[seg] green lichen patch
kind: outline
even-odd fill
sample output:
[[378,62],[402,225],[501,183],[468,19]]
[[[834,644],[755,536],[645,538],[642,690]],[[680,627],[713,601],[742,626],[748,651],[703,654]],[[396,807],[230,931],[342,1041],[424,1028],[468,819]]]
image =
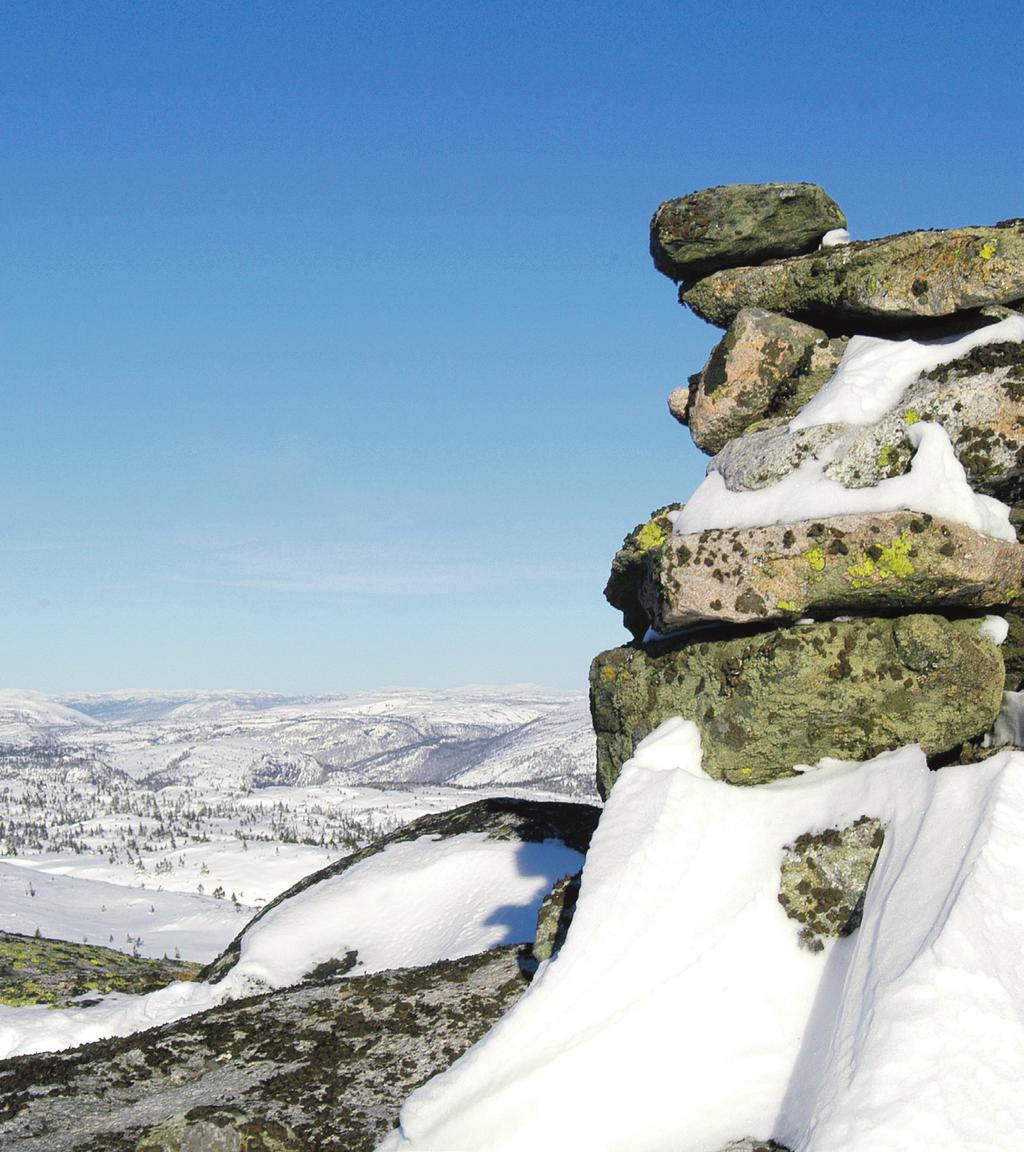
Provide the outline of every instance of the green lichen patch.
[[672,523],[668,514],[681,508],[681,504],[671,504],[654,511],[648,520],[638,525],[626,535],[622,546],[613,559],[611,572],[604,591],[606,601],[622,612],[624,626],[639,640],[648,629],[648,617],[640,602],[639,589],[643,576],[646,557],[664,544],[672,531]]
[[90,993],[101,995],[111,992],[142,993],[153,991],[177,980],[195,980],[200,969],[199,965],[173,960],[136,957],[106,947],[11,933],[0,932],[0,1003],[15,1006],[42,1005],[65,1008],[77,998]]

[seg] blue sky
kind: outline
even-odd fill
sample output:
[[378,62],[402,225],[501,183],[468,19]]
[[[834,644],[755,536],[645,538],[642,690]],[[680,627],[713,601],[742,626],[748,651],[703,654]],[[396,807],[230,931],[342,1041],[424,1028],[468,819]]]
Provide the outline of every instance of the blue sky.
[[592,654],[627,638],[600,591],[623,533],[656,506],[688,495],[703,472],[704,461],[664,407],[666,394],[700,366],[718,334],[682,309],[646,254],[648,219],[660,200],[719,183],[790,179],[820,182],[842,205],[858,238],[909,228],[987,222],[1024,213],[1020,65],[1024,10],[1008,3],[587,3],[61,3],[6,3],[0,13],[2,342],[5,450],[0,458],[0,534],[4,683],[47,691],[234,686],[297,692],[524,681],[582,689]]

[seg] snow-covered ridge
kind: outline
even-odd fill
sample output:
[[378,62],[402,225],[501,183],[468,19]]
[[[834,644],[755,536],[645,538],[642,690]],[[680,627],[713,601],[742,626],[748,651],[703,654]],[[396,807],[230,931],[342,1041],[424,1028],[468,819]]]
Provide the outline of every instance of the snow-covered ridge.
[[[769,1134],[802,1152],[876,1152],[883,1148],[1014,1148],[1024,1125],[1024,1025],[1015,1006],[1024,1002],[1024,898],[1018,878],[1024,866],[1024,753],[1003,752],[980,764],[930,772],[917,746],[884,754],[862,765],[833,763],[795,778],[755,788],[737,788],[704,776],[697,727],[675,718],[642,742],[612,791],[585,865],[579,903],[564,949],[540,972],[529,992],[489,1035],[445,1073],[414,1093],[401,1112],[401,1129],[381,1145],[381,1152],[587,1148],[695,1152],[724,1147],[739,1133]],[[866,813],[885,822],[885,840],[858,931],[814,954],[804,950],[777,897],[782,846],[806,830],[847,826]],[[611,1074],[613,1091],[594,1092]]]
[[531,784],[571,792],[591,792],[593,742],[584,695],[521,685],[509,687],[475,686],[447,691],[401,690],[292,698],[264,693],[228,692],[124,692],[56,697],[10,691],[0,696],[0,744],[24,747],[52,739],[131,778],[158,788],[176,784],[241,788],[274,784],[316,783],[327,778],[346,783],[399,784],[442,783],[478,787],[493,782],[520,785]]

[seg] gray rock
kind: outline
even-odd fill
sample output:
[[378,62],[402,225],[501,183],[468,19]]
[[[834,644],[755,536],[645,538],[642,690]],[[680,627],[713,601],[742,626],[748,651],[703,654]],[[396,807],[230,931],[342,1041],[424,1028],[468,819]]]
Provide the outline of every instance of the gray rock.
[[680,289],[680,301],[710,323],[726,328],[743,308],[760,307],[820,326],[834,334],[896,329],[993,305],[1005,305],[1024,299],[1024,221],[1008,221],[997,226],[911,232],[870,241],[849,244],[749,267],[723,269]]
[[648,553],[639,597],[651,627],[665,634],[700,622],[745,623],[847,612],[982,609],[1014,603],[1024,609],[1024,546],[980,534],[969,527],[923,514],[899,511],[875,514],[848,515],[747,529],[712,530],[690,535],[672,535]]
[[720,1152],[791,1152],[787,1147],[772,1140],[760,1140],[752,1138],[747,1138],[731,1143]]
[[751,635],[693,635],[644,646],[634,644],[600,653],[590,665],[591,709],[598,743],[598,787],[605,796],[638,743],[667,718],[678,715],[694,721],[701,733],[705,772],[735,784],[756,784],[793,774],[793,765],[815,763],[824,756],[859,761],[915,741],[932,757],[990,730],[1003,702],[1004,668],[998,645],[980,635],[977,619],[951,621],[936,615],[912,615],[894,619],[870,617],[783,628]]
[[846,226],[846,218],[832,199],[818,186],[804,183],[731,184],[702,190],[661,204],[652,218],[650,251],[656,267],[673,280],[692,280],[719,269],[760,262],[770,258],[808,252],[817,247],[825,232]]
[[836,938],[850,935],[860,925],[866,889],[884,840],[884,827],[878,819],[863,816],[852,825],[803,835],[785,848],[778,899],[789,917],[800,924],[798,936],[800,943],[811,951],[822,951],[824,938]]
[[534,966],[526,948],[506,947],[476,956],[423,967],[305,985],[231,1003],[162,1027],[61,1052],[19,1057],[0,1062],[0,1147],[30,1152],[297,1152],[370,1152],[396,1123],[401,1104],[414,1089],[446,1068],[498,1020],[524,992]]
[[751,424],[767,417],[793,417],[834,373],[845,348],[844,340],[830,340],[823,331],[762,309],[745,309],[739,313],[699,374],[692,376],[684,404],[680,389],[670,395],[669,407],[674,416],[689,425],[695,444],[710,455],[720,451],[729,440],[742,434]]

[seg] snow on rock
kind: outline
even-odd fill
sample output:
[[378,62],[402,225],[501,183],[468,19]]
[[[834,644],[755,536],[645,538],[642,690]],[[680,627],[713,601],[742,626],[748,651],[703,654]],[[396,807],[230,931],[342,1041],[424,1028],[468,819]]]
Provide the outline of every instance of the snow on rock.
[[823,474],[831,458],[827,447],[773,485],[751,491],[731,491],[719,472],[710,472],[681,511],[669,514],[676,534],[688,534],[711,529],[743,528],[842,515],[909,510],[960,523],[988,536],[1013,542],[1017,539],[1007,504],[973,491],[943,427],[922,421],[907,428],[907,435],[916,449],[909,472],[863,488],[848,488]]
[[301,892],[268,911],[244,936],[240,960],[226,978],[240,988],[252,981],[277,988],[296,981],[320,963],[356,950],[361,974],[396,967],[419,966],[485,951],[498,945],[532,940],[541,901],[556,881],[579,870],[584,856],[556,840],[533,843],[492,839],[485,833],[469,833],[442,840],[427,837],[396,844]]
[[979,626],[979,635],[987,638],[997,645],[1002,645],[1007,638],[1009,631],[1009,621],[1003,617],[996,615],[986,615]]
[[[1024,755],[1004,751],[979,764],[930,772],[916,745],[859,764],[829,762],[798,777],[747,790],[712,780],[702,772],[698,729],[676,717],[643,741],[612,791],[586,861],[577,911],[560,955],[542,968],[528,993],[488,1036],[447,1071],[413,1094],[380,1152],[586,1148],[591,1152],[706,1152],[744,1134],[771,1135],[799,1152],[876,1152],[880,1149],[1015,1149],[1024,1126],[1024,1019],[1024,971],[1019,964],[1024,938]],[[851,824],[865,814],[883,820],[886,836],[858,931],[815,955],[803,950],[777,898],[783,846],[804,832]]]
[[867,425],[875,422],[898,403],[905,389],[922,374],[961,357],[983,345],[1007,342],[1024,342],[1024,317],[1016,315],[959,336],[936,340],[890,339],[861,335],[852,336],[835,374],[789,424],[791,430],[827,424]]
[[532,940],[541,901],[556,881],[579,870],[584,856],[555,839],[536,843],[490,838],[484,833],[469,833],[439,840],[429,836],[392,844],[337,876],[324,880],[267,911],[244,935],[240,960],[220,983],[180,983],[144,996],[109,996],[93,1007],[68,1009],[0,1008],[0,1059],[19,1054],[60,1049],[177,1020],[230,999],[297,982],[322,963],[356,952],[357,974],[459,958],[502,945]]

